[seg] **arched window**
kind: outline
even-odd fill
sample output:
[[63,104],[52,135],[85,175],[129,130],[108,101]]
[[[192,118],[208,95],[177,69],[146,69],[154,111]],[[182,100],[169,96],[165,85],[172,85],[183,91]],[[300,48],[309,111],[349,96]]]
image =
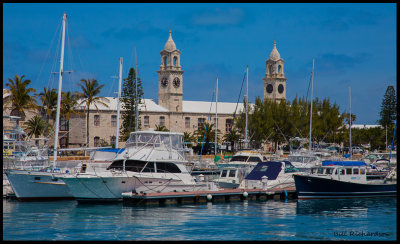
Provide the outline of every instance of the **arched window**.
[[163,65],[166,66],[167,66],[168,61],[166,56],[163,56]]
[[278,73],[281,74],[282,72],[282,66],[280,64],[278,67]]
[[173,60],[173,64],[176,68],[177,66],[178,57],[176,56],[174,56]]
[[269,74],[272,74],[273,70],[272,65],[269,65]]

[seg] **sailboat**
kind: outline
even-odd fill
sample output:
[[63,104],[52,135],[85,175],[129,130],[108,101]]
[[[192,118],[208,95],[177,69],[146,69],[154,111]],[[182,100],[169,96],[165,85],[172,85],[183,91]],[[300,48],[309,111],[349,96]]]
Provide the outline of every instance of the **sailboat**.
[[[60,178],[60,176],[71,173],[70,171],[83,171],[104,170],[110,164],[112,159],[117,155],[119,151],[114,149],[98,151],[94,152],[89,160],[84,162],[76,161],[72,162],[68,162],[69,166],[61,170],[56,164],[58,147],[58,135],[60,112],[61,95],[64,52],[65,30],[67,16],[64,12],[63,17],[61,55],[59,77],[59,83],[57,104],[56,127],[55,132],[53,166],[45,165],[40,169],[36,170],[32,169],[21,169],[17,168],[4,170],[5,172],[17,199],[21,201],[28,200],[48,200],[71,199],[74,197],[73,196],[64,182]],[[122,68],[122,57],[121,60],[121,64],[120,72]],[[70,165],[78,165],[75,168]],[[120,83],[121,81],[121,73],[120,75]]]

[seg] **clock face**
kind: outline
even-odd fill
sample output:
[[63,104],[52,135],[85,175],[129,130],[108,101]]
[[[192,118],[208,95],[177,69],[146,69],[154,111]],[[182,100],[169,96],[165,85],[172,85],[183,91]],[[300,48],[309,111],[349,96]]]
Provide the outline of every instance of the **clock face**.
[[270,84],[268,84],[266,88],[266,90],[268,93],[272,93],[273,91],[273,86]]
[[168,78],[167,77],[163,77],[161,80],[161,84],[164,88],[165,87],[168,85]]
[[278,87],[278,91],[279,93],[283,93],[284,89],[284,87],[281,83]]
[[174,77],[173,84],[176,89],[177,88],[180,86],[180,80],[177,76],[175,79]]

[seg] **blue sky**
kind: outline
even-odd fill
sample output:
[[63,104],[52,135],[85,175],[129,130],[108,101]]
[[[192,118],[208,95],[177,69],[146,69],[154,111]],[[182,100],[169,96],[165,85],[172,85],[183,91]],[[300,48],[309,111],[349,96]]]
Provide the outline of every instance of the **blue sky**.
[[158,99],[158,77],[156,72],[160,65],[160,52],[164,47],[171,29],[174,42],[181,53],[181,65],[184,72],[183,78],[184,100],[211,101],[217,76],[219,80],[219,101],[236,103],[247,65],[249,65],[249,102],[263,96],[263,78],[266,71],[265,63],[276,39],[278,51],[285,62],[285,75],[287,79],[287,99],[292,101],[295,96],[306,96],[312,68],[312,59],[315,57],[314,98],[328,98],[340,106],[341,112],[349,110],[349,85],[351,89],[351,110],[357,117],[355,124],[374,124],[378,119],[383,96],[388,85],[396,86],[396,3],[372,4],[352,4],[280,3],[222,4],[209,3],[185,4],[157,3],[107,4],[75,3],[51,4],[3,3],[3,86],[16,74],[25,76],[32,81],[32,86],[40,92],[45,87],[58,88],[58,76],[50,73],[59,70],[59,45],[62,14],[66,11],[68,18],[64,70],[75,72],[64,76],[63,91],[78,91],[77,84],[81,78],[94,78],[105,85],[101,95],[114,96],[118,88],[118,80],[112,77],[118,75],[120,57],[124,58],[123,77],[127,77],[128,67],[135,66],[134,46],[136,46],[139,73],[143,82],[145,98]]

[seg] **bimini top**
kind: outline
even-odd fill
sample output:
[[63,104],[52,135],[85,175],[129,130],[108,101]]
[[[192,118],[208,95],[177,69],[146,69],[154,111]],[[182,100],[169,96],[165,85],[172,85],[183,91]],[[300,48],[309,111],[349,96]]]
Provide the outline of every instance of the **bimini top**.
[[324,160],[326,161],[322,161],[322,166],[366,166],[367,164],[363,161],[338,161]]
[[261,180],[263,176],[267,176],[269,181],[270,180],[275,180],[278,176],[282,169],[282,163],[285,163],[285,166],[294,166],[288,161],[270,161],[266,162],[261,162],[257,164],[254,168],[245,178],[247,180]]

